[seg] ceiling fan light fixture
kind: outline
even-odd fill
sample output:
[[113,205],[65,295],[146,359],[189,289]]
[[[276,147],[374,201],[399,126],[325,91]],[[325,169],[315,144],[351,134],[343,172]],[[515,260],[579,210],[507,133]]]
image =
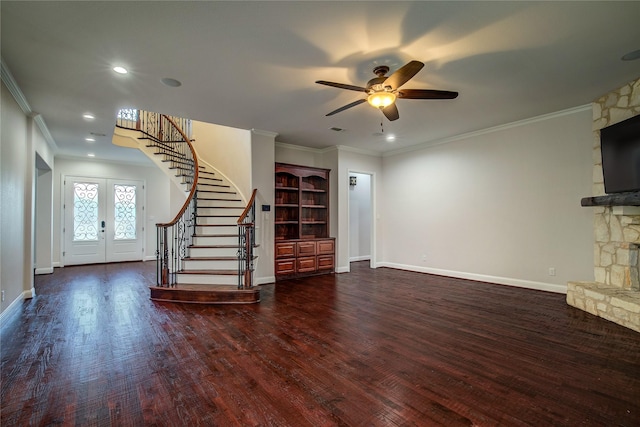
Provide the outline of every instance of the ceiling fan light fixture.
[[397,96],[393,92],[381,91],[379,92],[375,92],[369,95],[367,99],[368,103],[374,107],[382,109],[394,103]]

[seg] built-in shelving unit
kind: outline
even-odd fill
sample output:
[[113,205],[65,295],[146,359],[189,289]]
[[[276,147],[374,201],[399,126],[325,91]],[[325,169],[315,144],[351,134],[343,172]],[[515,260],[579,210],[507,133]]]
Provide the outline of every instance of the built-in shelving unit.
[[335,239],[329,236],[329,170],[325,169],[280,163],[275,164],[275,273],[277,278],[314,274],[334,272]]

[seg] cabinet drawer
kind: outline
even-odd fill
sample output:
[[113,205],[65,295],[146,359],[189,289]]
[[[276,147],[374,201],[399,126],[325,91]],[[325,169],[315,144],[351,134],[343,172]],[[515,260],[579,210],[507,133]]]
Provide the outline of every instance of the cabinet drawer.
[[319,255],[317,258],[317,270],[322,270],[323,271],[327,270],[332,271],[334,268],[334,256],[332,255]]
[[275,261],[275,274],[294,274],[296,271],[295,267],[296,261],[295,259],[279,259]]
[[312,241],[308,242],[298,242],[297,245],[297,254],[299,257],[306,256],[311,256],[316,254],[316,242]]
[[296,256],[295,249],[295,243],[291,242],[284,243],[276,243],[275,248],[275,258],[290,258]]
[[297,261],[297,272],[300,273],[308,272],[312,272],[316,271],[316,259],[315,255],[310,257],[306,257],[298,258]]
[[317,244],[317,253],[318,255],[325,254],[334,254],[334,240],[320,240],[316,242]]

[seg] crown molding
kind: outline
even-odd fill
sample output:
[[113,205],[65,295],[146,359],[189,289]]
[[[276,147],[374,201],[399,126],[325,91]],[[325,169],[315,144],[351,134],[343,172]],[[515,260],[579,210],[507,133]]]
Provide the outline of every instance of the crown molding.
[[26,98],[22,92],[6,64],[3,58],[0,57],[0,68],[2,81],[6,86],[9,91],[26,116],[30,117],[33,119],[40,130],[43,136],[52,149],[55,155],[59,150],[58,147],[41,115],[33,111]]
[[269,131],[252,128],[251,131],[253,133],[264,136],[269,137],[271,137],[275,139],[279,134],[278,133]]
[[365,149],[347,146],[342,145],[338,145],[337,148],[340,151],[349,152],[376,157],[382,157],[382,153],[376,151]]
[[592,109],[592,103],[587,104],[563,110],[517,121],[480,130],[432,141],[426,142],[408,147],[402,148],[384,153],[382,157],[388,157],[399,154],[416,151],[449,143],[463,140],[510,129],[555,118],[578,113]]
[[0,57],[1,78],[12,95],[20,107],[23,111],[25,115],[30,116],[34,113],[33,112],[30,106],[16,82],[12,74],[8,68],[3,58]]
[[275,146],[277,147],[294,150],[309,152],[319,154],[325,153],[325,149],[320,149],[308,147],[292,144],[275,141]]

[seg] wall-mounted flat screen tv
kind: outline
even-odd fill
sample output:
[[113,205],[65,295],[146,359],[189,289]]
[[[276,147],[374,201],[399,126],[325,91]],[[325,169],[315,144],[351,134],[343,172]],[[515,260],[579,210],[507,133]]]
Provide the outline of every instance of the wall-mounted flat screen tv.
[[640,191],[640,114],[629,119],[607,127],[601,130],[601,145],[602,165],[604,177],[605,192],[609,194],[636,191]]

